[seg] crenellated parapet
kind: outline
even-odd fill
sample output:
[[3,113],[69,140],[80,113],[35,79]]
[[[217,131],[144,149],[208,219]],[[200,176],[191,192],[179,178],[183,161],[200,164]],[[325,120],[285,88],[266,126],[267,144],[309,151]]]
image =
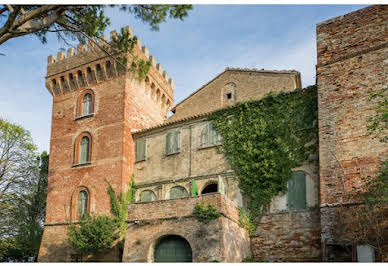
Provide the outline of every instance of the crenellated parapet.
[[[116,78],[126,73],[115,59],[109,54],[109,42],[106,36],[102,36],[102,39],[97,44],[90,40],[87,45],[83,44],[79,44],[76,50],[72,47],[68,49],[66,53],[62,51],[58,52],[56,56],[52,55],[48,56],[47,65],[46,87],[53,96],[59,95],[85,87],[89,87],[101,82]],[[139,37],[137,37],[137,41],[133,51],[133,56],[151,62],[151,66],[144,83],[145,89],[155,101],[167,109],[170,109],[173,105],[173,92],[174,82],[163,68],[161,64],[157,62],[155,56],[151,55],[147,47],[142,45]],[[128,25],[122,29],[129,33],[129,37],[133,37],[133,31]],[[110,34],[110,41],[119,33],[113,30]],[[131,59],[129,56],[129,63]]]

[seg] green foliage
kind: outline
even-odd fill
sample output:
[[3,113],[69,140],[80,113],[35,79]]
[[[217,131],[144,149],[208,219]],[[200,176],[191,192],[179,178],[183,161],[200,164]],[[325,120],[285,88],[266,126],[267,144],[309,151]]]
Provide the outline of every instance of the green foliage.
[[221,216],[221,215],[214,206],[210,204],[206,207],[205,207],[203,201],[202,203],[198,203],[194,208],[194,212],[193,213],[196,217],[198,221],[206,224],[215,219],[216,219]]
[[239,224],[242,228],[246,229],[249,235],[252,236],[254,233],[256,229],[256,227],[254,223],[253,222],[253,218],[251,214],[243,208],[239,207]]
[[381,142],[388,143],[388,136],[387,132],[388,126],[388,88],[383,88],[377,92],[370,95],[370,100],[374,100],[379,101],[376,110],[376,115],[367,120],[369,121],[368,130],[369,135],[375,134],[375,137],[379,137]]
[[366,192],[364,197],[367,204],[382,204],[380,205],[388,204],[388,161],[384,161],[381,166],[377,174],[376,178],[373,179],[369,181],[366,185]]
[[86,215],[80,222],[81,223],[77,226],[73,224],[69,226],[69,242],[72,248],[81,255],[81,259],[84,260],[86,259],[88,255],[96,255],[97,253],[104,252],[110,249],[113,245],[114,241],[118,239],[120,235],[117,229],[117,223],[114,218],[107,216],[92,216]]
[[222,136],[223,142],[223,151],[237,177],[242,194],[248,199],[248,207],[253,217],[257,217],[266,205],[268,206],[273,196],[287,189],[287,181],[291,175],[291,169],[301,165],[317,147],[316,143],[317,135],[317,91],[316,86],[311,86],[305,89],[298,89],[292,92],[275,94],[270,94],[260,100],[239,103],[234,106],[214,112],[209,118]]
[[[56,34],[57,38],[67,44],[71,41],[77,40],[84,42],[89,39],[98,39],[110,24],[110,19],[106,16],[104,12],[108,6],[106,5],[10,5],[0,4],[1,15],[2,19],[0,22],[0,45],[10,39],[30,34],[37,36],[42,43],[47,43],[47,34],[52,33]],[[192,5],[150,5],[120,5],[119,10],[127,12],[141,21],[150,25],[152,30],[158,30],[160,23],[165,22],[167,18],[183,20],[192,8]],[[110,7],[115,7],[115,5],[110,5]]]
[[2,257],[6,257],[21,261],[37,256],[43,231],[43,224],[45,215],[48,175],[48,154],[44,151],[39,157],[36,148],[28,131],[19,126],[2,119],[0,119],[0,211],[1,215],[0,224],[0,241]]
[[109,183],[108,189],[108,193],[110,197],[111,201],[111,211],[114,216],[114,220],[115,220],[120,230],[121,236],[125,235],[127,225],[126,221],[128,216],[128,205],[135,202],[135,198],[137,187],[134,180],[134,175],[132,174],[130,182],[128,184],[128,188],[126,192],[120,194],[118,199],[113,188]]
[[151,27],[152,30],[159,30],[159,23],[165,22],[167,17],[183,20],[188,15],[188,11],[192,9],[192,5],[169,5],[151,4],[146,5],[131,5],[133,6],[123,5],[121,8],[121,10],[130,12],[138,19],[145,23],[148,23]]

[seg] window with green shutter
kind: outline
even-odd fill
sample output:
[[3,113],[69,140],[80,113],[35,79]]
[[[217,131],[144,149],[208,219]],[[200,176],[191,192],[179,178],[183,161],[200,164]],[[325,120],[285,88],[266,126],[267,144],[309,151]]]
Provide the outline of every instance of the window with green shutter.
[[212,123],[208,123],[202,131],[201,134],[201,147],[207,147],[211,146],[218,145],[221,143],[221,135],[214,127]]
[[136,141],[136,161],[142,161],[146,160],[146,139],[144,138]]
[[166,137],[166,153],[167,155],[172,154],[179,153],[180,149],[180,132],[178,131],[171,131],[173,132],[169,132]]
[[306,176],[305,172],[301,171],[296,171],[292,173],[288,183],[287,201],[288,209],[293,210],[304,209],[307,207],[306,196]]

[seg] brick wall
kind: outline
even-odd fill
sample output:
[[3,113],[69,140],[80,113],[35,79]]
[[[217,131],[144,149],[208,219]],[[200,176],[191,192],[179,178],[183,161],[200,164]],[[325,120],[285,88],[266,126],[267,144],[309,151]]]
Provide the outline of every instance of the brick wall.
[[327,205],[339,203],[343,200],[346,201],[345,194],[353,189],[357,189],[369,179],[374,177],[382,159],[388,155],[388,146],[367,135],[367,119],[373,115],[377,102],[368,100],[369,95],[384,87],[388,87],[388,70],[386,60],[388,53],[388,6],[372,6],[317,24],[317,52],[318,56],[317,75],[318,87],[319,131],[320,187],[320,193],[322,213],[322,241],[336,241],[326,228],[330,228],[332,219],[331,215],[336,214]]
[[276,262],[321,261],[321,253],[320,218],[318,209],[313,210],[306,210],[271,213],[264,215],[261,220],[255,233],[251,238],[251,244],[254,258],[260,261]]
[[[156,68],[154,60],[146,81],[139,81],[135,79],[132,73],[123,73],[117,72],[112,76],[108,76],[104,68],[106,58],[101,58],[101,54],[93,52],[91,47],[88,51],[80,51],[76,55],[70,51],[67,57],[59,53],[55,62],[49,57],[46,81],[46,85],[53,96],[52,123],[50,146],[49,176],[45,228],[40,252],[46,256],[39,255],[39,261],[56,255],[47,253],[56,252],[49,248],[54,242],[62,241],[64,246],[66,236],[59,233],[55,237],[51,232],[55,231],[56,224],[65,224],[70,221],[76,220],[75,213],[77,194],[82,186],[89,192],[89,212],[97,214],[110,214],[110,200],[107,190],[106,180],[112,185],[116,192],[122,191],[128,182],[133,169],[133,144],[131,131],[141,129],[161,123],[165,120],[168,109],[167,100],[172,104],[173,91],[160,65]],[[82,132],[89,132],[91,136],[91,157],[90,164],[80,165],[75,165],[74,159],[75,147],[75,141]],[[79,96],[85,88],[93,90],[95,99],[93,115],[81,118],[77,117],[77,103]],[[91,74],[98,78],[87,84],[77,83],[69,88],[71,73],[74,79],[79,71],[86,73],[87,66],[92,70]],[[151,98],[150,91],[146,89],[153,84],[155,90],[160,89],[160,98]],[[134,51],[141,57],[146,57],[138,43]],[[97,75],[97,63],[103,68],[101,76]],[[62,256],[58,250],[58,259]]]

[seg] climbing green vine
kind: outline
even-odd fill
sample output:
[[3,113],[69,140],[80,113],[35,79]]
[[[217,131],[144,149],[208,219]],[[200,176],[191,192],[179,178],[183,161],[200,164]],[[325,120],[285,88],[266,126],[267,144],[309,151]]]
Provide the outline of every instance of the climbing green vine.
[[253,218],[257,217],[264,208],[268,206],[272,198],[280,192],[286,190],[287,181],[291,174],[291,169],[301,165],[317,147],[316,143],[317,137],[317,93],[316,86],[311,86],[304,89],[298,89],[292,92],[282,92],[278,94],[270,94],[262,99],[237,104],[231,107],[214,112],[209,118],[222,136],[223,142],[222,150],[234,171],[243,195],[248,199],[248,209]]
[[137,188],[134,179],[134,175],[132,174],[130,182],[128,184],[128,189],[124,193],[120,193],[119,197],[117,198],[116,194],[113,188],[109,183],[108,189],[108,193],[110,197],[111,203],[111,211],[118,226],[120,230],[121,236],[124,236],[126,231],[127,225],[126,221],[128,216],[128,205],[135,202],[135,196]]
[[198,221],[206,224],[215,219],[216,219],[221,216],[221,213],[217,211],[217,210],[212,204],[208,204],[206,208],[203,202],[200,203],[198,203],[194,208],[193,214],[195,215]]

